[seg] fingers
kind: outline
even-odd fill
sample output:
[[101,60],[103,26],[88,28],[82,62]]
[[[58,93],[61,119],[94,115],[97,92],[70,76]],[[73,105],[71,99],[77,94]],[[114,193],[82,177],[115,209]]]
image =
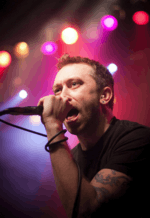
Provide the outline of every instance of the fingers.
[[68,113],[72,108],[73,107],[70,102],[70,99],[67,97],[61,98],[63,97],[58,96],[51,95],[47,96],[46,96],[40,99],[37,105],[37,106],[41,105],[43,106],[42,121],[44,123],[48,121],[46,120],[53,120],[58,121],[62,123],[66,117]]
[[43,105],[43,104],[45,97],[43,97],[41,98],[40,99],[38,103],[37,106]]

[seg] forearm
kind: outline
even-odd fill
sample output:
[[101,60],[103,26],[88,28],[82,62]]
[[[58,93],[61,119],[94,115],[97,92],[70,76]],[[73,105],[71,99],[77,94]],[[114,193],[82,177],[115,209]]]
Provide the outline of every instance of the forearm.
[[[73,160],[71,155],[70,150],[66,142],[64,142],[57,146],[56,150],[50,154],[53,171],[54,176],[57,190],[61,201],[67,214],[68,218],[71,218],[75,200],[77,192],[78,184],[78,169],[76,164]],[[80,202],[79,213],[81,214],[91,207],[92,207],[91,202],[95,202],[92,200],[96,198],[96,194],[94,189],[92,185],[83,177],[82,178],[81,183]],[[60,134],[55,141],[58,141],[64,138],[64,134]]]
[[[51,153],[51,160],[53,171],[56,187],[61,201],[64,208],[68,217],[69,218],[71,218],[74,204],[75,198],[77,193],[78,179],[78,170],[67,149],[65,148],[58,148],[58,150],[54,152],[56,153]],[[67,143],[62,143],[65,144]]]

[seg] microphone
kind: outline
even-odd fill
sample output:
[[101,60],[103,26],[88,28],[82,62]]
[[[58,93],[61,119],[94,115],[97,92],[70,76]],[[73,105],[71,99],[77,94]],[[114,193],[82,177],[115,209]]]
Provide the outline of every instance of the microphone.
[[33,106],[21,107],[15,107],[6,109],[2,111],[0,111],[0,116],[7,114],[16,115],[42,115],[43,110],[43,106],[41,105],[37,106]]

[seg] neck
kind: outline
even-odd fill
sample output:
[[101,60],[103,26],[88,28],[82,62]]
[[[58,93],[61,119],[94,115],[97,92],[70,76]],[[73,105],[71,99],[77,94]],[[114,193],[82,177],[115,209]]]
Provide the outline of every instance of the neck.
[[112,119],[114,115],[113,114],[111,110],[107,108],[108,109],[105,109],[101,110],[101,114],[99,118],[98,122],[93,122],[93,125],[90,125],[90,128],[89,128],[80,135],[77,136],[81,145],[82,150],[86,151],[87,150],[88,150],[94,146],[105,132],[106,132],[110,125]]

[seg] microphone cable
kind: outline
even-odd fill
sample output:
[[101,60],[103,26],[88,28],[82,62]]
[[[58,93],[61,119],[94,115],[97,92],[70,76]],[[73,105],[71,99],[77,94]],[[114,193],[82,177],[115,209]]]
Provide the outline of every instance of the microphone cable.
[[[2,111],[0,111],[0,116],[7,114],[18,115],[41,115],[43,110],[43,106],[33,107],[28,106],[30,107],[20,108],[22,107],[13,108],[9,108]],[[79,165],[75,159],[73,157],[73,159],[76,164],[78,168],[78,185],[77,192],[74,205],[72,216],[72,218],[77,218],[79,209],[79,201],[81,185],[81,179],[82,181],[81,173]],[[11,123],[5,121],[1,119],[0,118],[0,122],[4,123],[11,126],[28,132],[43,136],[43,137],[47,137],[47,135],[34,131],[27,129],[17,125],[15,125]]]
[[47,137],[47,135],[34,131],[27,129],[17,125],[15,125],[11,123],[5,121],[1,119],[0,118],[0,122],[2,122],[13,127],[23,130],[29,132],[39,135],[46,137]]

